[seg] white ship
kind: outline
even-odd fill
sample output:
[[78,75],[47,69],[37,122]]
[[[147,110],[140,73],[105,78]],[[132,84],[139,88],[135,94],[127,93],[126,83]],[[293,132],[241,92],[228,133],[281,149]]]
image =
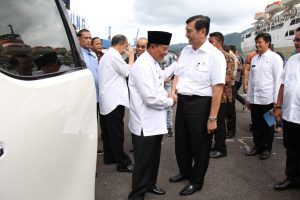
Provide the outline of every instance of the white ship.
[[272,37],[272,43],[274,51],[278,51],[282,53],[287,57],[289,57],[294,49],[293,39],[295,34],[295,30],[300,26],[300,0],[283,0],[274,2],[266,6],[265,12],[256,13],[255,17],[255,21],[252,28],[244,34],[242,36],[241,40],[241,45],[242,51],[246,54],[251,51],[255,50],[255,38],[257,34],[261,32],[265,32],[269,33]]

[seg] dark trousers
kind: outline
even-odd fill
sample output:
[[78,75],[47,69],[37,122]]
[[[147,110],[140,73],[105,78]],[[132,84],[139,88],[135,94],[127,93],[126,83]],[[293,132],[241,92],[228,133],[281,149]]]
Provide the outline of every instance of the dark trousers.
[[102,125],[103,144],[104,152],[104,161],[107,162],[117,162],[119,165],[126,166],[131,163],[131,161],[129,157],[124,151],[123,147],[124,139],[124,124],[123,120],[125,112],[125,108],[126,107],[119,105],[110,113],[106,115],[101,115]]
[[182,95],[178,95],[177,109],[176,113],[175,126],[175,150],[178,166],[181,174],[189,178],[190,183],[198,188],[202,188],[204,180],[205,175],[208,167],[209,161],[209,157],[212,141],[212,134],[207,134],[207,123],[211,105],[211,97],[190,96]]
[[273,108],[273,103],[271,104],[265,105],[251,104],[251,114],[253,133],[253,141],[255,145],[255,148],[259,151],[264,151],[266,150],[271,151],[274,138],[274,126],[269,127],[263,116],[265,113]]
[[135,165],[132,177],[132,190],[128,198],[130,200],[134,200],[143,199],[145,192],[152,186],[156,184],[159,167],[160,162],[161,146],[162,139],[163,135],[147,136],[148,137],[139,136],[132,134],[132,138],[134,151],[134,157]]
[[238,92],[242,84],[242,79],[239,80],[241,81],[235,81],[234,87],[235,91],[234,89],[235,93],[235,99],[239,101],[242,105],[245,105],[246,104],[246,100],[241,96],[240,95]]
[[232,102],[228,102],[228,108],[226,117],[227,131],[229,133],[234,135],[236,132],[236,117],[235,100],[235,91],[234,86],[230,86],[232,87],[232,96],[233,94],[232,98]]
[[288,179],[294,181],[299,184],[300,184],[300,124],[298,124],[283,120],[283,133],[284,145],[286,149],[286,157],[287,155],[286,164],[286,168],[285,172]]
[[225,121],[227,109],[228,103],[221,103],[217,118],[217,128],[215,132],[213,133],[214,137],[214,142],[215,140],[214,146],[212,150],[215,150],[223,153],[227,153],[226,140],[226,125]]

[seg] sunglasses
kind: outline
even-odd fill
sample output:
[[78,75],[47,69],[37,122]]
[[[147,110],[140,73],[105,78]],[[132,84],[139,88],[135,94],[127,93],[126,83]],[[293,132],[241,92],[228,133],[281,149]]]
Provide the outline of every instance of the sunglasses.
[[294,40],[293,38],[293,42],[300,42],[300,38],[295,38]]
[[137,45],[137,48],[140,48],[145,49],[147,47],[144,45]]

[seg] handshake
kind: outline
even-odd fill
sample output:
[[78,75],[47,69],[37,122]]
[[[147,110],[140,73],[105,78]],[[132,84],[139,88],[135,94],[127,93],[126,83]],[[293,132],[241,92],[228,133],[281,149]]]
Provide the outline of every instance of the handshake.
[[173,103],[174,101],[173,106],[177,103],[178,97],[176,93],[174,92],[170,92],[168,97],[173,99]]

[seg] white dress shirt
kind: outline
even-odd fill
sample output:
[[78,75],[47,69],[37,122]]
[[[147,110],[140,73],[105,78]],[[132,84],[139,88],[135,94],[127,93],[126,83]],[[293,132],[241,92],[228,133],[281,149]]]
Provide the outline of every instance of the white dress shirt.
[[284,71],[281,77],[281,81],[284,86],[284,92],[282,108],[283,114],[283,119],[287,121],[295,123],[300,124],[300,54],[298,53],[289,58],[285,66]]
[[113,111],[118,105],[122,105],[129,108],[129,100],[128,89],[127,85],[126,78],[130,73],[130,65],[126,64],[126,63],[122,58],[121,54],[115,49],[112,46],[103,56],[100,61],[99,66],[99,94],[100,112],[102,115],[106,115]]
[[247,100],[252,104],[266,105],[277,102],[277,97],[279,89],[280,83],[280,77],[282,73],[283,69],[283,61],[281,57],[277,53],[273,52],[269,49],[264,53],[260,55],[259,54],[253,57],[251,61],[251,68],[249,78],[248,91]]
[[218,84],[225,84],[226,68],[226,61],[223,53],[212,45],[207,41],[198,49],[195,51],[191,45],[186,46],[182,51],[176,66],[175,71],[175,75],[178,76],[178,82],[176,88],[178,93],[184,95],[212,96],[212,86]]
[[136,60],[132,68],[129,78],[130,101],[130,105],[129,128],[131,132],[136,135],[140,136],[142,130],[144,136],[158,135],[167,133],[167,109],[173,105],[173,101],[172,98],[168,98],[168,94],[164,88],[164,80],[165,76],[158,63],[154,60],[150,54],[146,51]]

